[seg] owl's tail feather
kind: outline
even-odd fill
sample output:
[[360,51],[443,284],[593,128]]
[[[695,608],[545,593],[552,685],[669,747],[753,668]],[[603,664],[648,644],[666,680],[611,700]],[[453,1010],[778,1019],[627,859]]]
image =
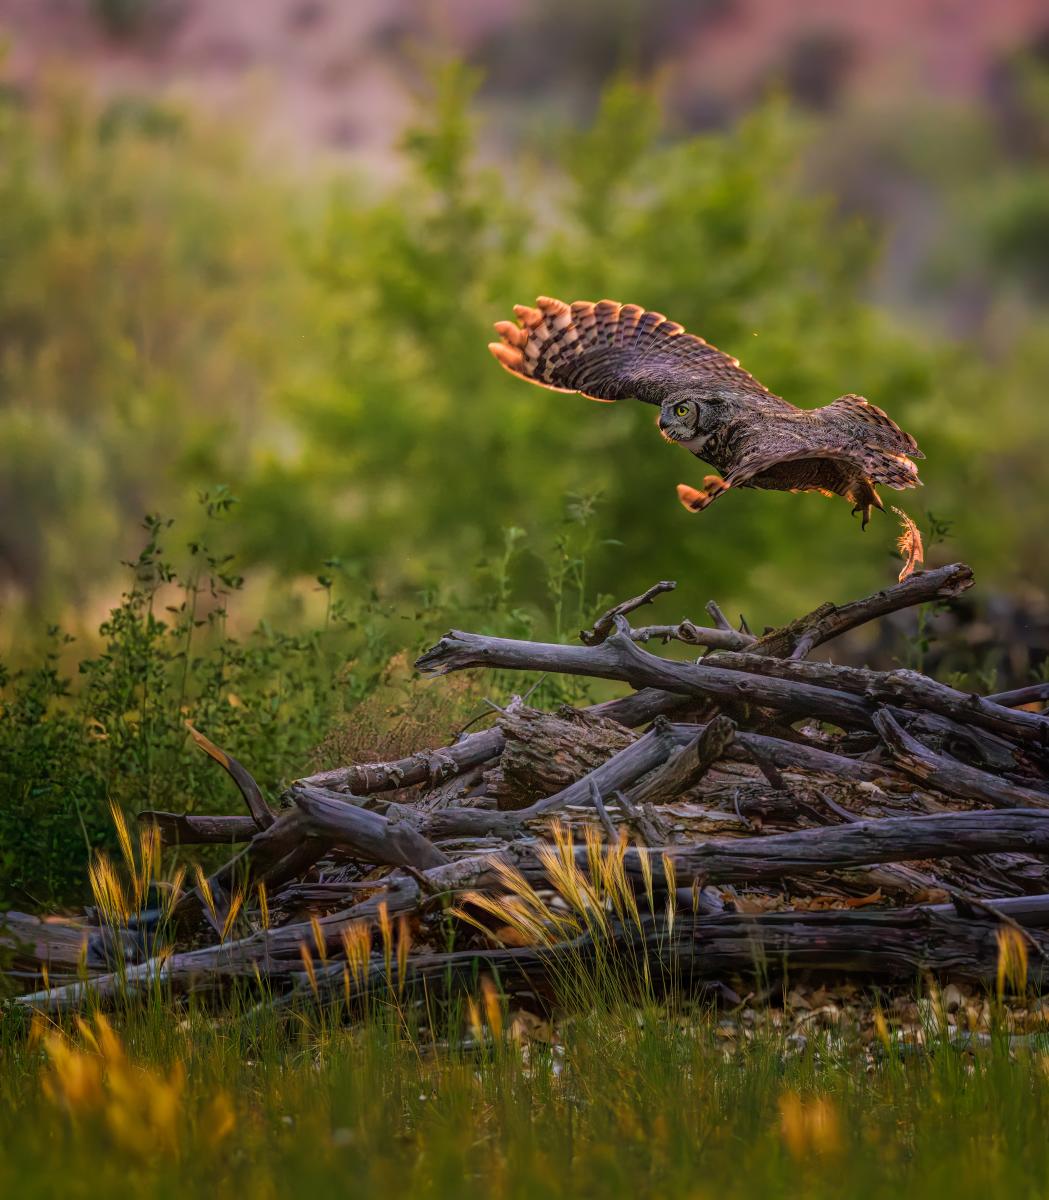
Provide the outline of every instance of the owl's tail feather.
[[881,451],[868,448],[864,458],[864,465],[866,472],[874,482],[883,484],[896,490],[902,490],[922,486],[917,467],[906,455]]
[[823,419],[848,430],[849,434],[866,446],[920,459],[924,457],[914,437],[905,431],[885,412],[861,396],[850,394],[842,396],[823,409],[815,410]]

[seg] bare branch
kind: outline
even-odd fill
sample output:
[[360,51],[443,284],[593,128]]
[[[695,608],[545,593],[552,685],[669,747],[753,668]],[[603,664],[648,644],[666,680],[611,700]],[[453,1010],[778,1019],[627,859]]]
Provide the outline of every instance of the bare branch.
[[584,644],[589,646],[598,645],[608,637],[614,628],[614,621],[617,616],[623,616],[653,602],[658,595],[674,590],[677,586],[675,581],[662,581],[655,584],[640,595],[617,604],[600,616],[589,631],[585,630],[580,632],[579,637]]

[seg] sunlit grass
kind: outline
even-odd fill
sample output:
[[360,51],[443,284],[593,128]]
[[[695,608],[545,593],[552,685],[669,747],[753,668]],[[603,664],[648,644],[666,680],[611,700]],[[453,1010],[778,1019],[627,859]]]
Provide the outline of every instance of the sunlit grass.
[[900,1061],[861,1044],[817,1036],[800,1052],[772,1032],[725,1041],[715,1018],[703,1012],[622,1005],[590,1016],[537,1023],[507,1012],[496,982],[483,980],[446,1036],[408,1037],[401,1021],[378,1015],[354,1030],[304,1011],[280,1020],[265,1013],[215,1022],[194,1011],[142,1009],[118,1024],[97,1016],[59,1026],[38,1017],[30,1028],[6,1018],[0,1038],[0,1187],[13,1196],[218,1194],[233,1187],[253,1196],[326,1194],[336,1188],[362,1194],[486,1197],[613,1195],[762,1196],[1039,1195],[1049,1179],[1049,1076],[1043,1056],[989,1048],[972,1056],[941,1049]]

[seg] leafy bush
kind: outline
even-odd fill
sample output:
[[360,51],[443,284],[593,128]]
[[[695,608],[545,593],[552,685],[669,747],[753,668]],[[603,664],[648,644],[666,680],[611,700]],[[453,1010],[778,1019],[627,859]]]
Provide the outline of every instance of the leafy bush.
[[[275,800],[284,781],[301,772],[338,713],[380,685],[390,653],[377,606],[363,602],[352,622],[336,600],[323,625],[295,635],[279,632],[263,621],[248,638],[238,639],[226,630],[228,598],[243,582],[202,540],[190,543],[187,567],[177,573],[166,559],[161,542],[172,522],[149,516],[146,543],[130,568],[131,585],[99,630],[100,650],[80,663],[77,685],[60,672],[61,655],[73,639],[53,627],[50,647],[37,666],[0,676],[0,852],[0,902],[62,903],[83,892],[88,857],[113,839],[110,803],[131,813],[148,808],[187,811],[230,811],[232,798],[227,781],[187,740],[187,720],[245,759],[263,787]],[[203,501],[212,523],[233,503],[221,488]]]

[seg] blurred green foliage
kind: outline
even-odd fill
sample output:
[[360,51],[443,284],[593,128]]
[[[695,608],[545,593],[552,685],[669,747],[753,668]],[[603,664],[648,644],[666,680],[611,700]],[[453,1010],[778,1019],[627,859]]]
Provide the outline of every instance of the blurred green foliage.
[[[885,579],[890,568],[891,517],[862,536],[844,505],[817,497],[740,492],[697,519],[678,507],[673,484],[698,479],[704,468],[654,435],[651,411],[637,405],[600,406],[526,387],[499,371],[485,350],[492,321],[538,293],[627,299],[663,310],[737,356],[773,389],[806,406],[857,390],[890,410],[927,449],[926,492],[902,498],[919,515],[926,504],[955,518],[959,552],[1007,577],[1017,561],[1046,563],[1018,499],[1035,491],[1039,469],[1030,442],[1041,413],[1034,392],[1047,349],[1034,337],[998,366],[898,322],[863,300],[878,254],[874,238],[806,188],[801,167],[810,131],[781,103],[772,99],[727,133],[681,138],[665,128],[653,92],[625,81],[611,85],[590,128],[559,134],[503,172],[474,164],[470,99],[477,80],[462,66],[440,71],[423,118],[404,138],[404,182],[380,194],[358,178],[291,190],[274,168],[260,169],[234,138],[174,109],[124,100],[100,105],[61,80],[29,107],[0,106],[0,257],[0,504],[15,517],[0,528],[0,569],[41,612],[74,608],[110,580],[114,545],[128,548],[137,513],[153,507],[185,515],[194,490],[224,477],[248,502],[229,539],[254,579],[312,574],[327,556],[387,596],[462,593],[474,561],[494,558],[509,527],[527,530],[512,585],[521,605],[536,607],[546,586],[534,558],[549,559],[571,498],[600,496],[593,559],[595,590],[627,593],[669,573],[766,623]],[[994,235],[1014,246],[1030,216]]]
[[57,79],[31,108],[10,97],[0,103],[0,505],[0,573],[45,606],[74,605],[114,568],[115,548],[130,549],[139,513],[177,497],[184,512],[198,482],[223,478],[222,462],[250,459],[285,374],[293,315],[306,305],[289,242],[289,208],[276,185],[258,186],[234,140],[219,132],[202,132],[177,111],[122,99],[99,106],[67,80]]

